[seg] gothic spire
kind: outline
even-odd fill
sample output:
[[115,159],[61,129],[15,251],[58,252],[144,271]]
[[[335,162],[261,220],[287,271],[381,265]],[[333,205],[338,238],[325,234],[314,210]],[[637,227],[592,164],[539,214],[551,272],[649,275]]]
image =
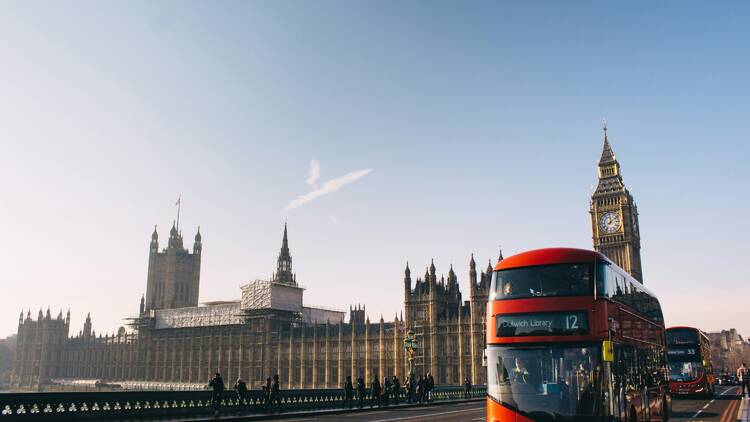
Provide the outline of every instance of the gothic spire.
[[277,263],[277,270],[274,279],[277,282],[289,284],[295,284],[295,278],[292,269],[292,256],[291,258],[288,242],[287,224],[285,222],[282,244]]
[[603,128],[604,135],[604,139],[603,150],[600,158],[599,165],[611,163],[617,161],[614,153],[608,140],[607,129],[606,122]]

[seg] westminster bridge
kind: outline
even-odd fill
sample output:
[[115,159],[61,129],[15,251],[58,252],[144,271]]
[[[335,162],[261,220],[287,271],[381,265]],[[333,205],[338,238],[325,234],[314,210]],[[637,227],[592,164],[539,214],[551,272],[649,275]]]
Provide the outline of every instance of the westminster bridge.
[[[0,421],[92,420],[129,421],[147,420],[152,421],[183,421],[215,420],[210,390],[195,391],[150,391],[62,392],[0,393]],[[349,411],[343,389],[297,389],[281,391],[281,408],[284,416],[309,416],[338,414]],[[221,399],[219,420],[257,420],[280,417],[264,412],[265,396],[263,390],[250,390],[241,404],[235,391],[224,391]],[[462,386],[436,386],[432,393],[432,402],[423,404],[407,403],[402,392],[399,405],[375,407],[379,410],[392,409],[405,409],[430,405],[456,405],[462,403],[483,403],[486,393],[486,386],[474,386],[467,397]],[[366,395],[364,410],[370,411],[369,390]],[[356,397],[352,403],[356,412],[357,406]]]

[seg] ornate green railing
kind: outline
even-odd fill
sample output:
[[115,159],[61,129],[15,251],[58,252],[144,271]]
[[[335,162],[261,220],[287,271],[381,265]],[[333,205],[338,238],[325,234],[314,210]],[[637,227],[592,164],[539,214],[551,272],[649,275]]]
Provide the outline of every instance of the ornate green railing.
[[[22,420],[27,421],[59,419],[78,420],[84,419],[95,420],[113,418],[170,417],[212,414],[211,391],[119,391],[117,392],[74,392],[4,393],[0,394],[0,421]],[[285,390],[281,392],[281,407],[283,412],[343,409],[345,396],[343,389],[300,390]],[[227,391],[222,395],[220,407],[222,414],[258,414],[264,412],[265,397],[262,391],[254,390],[248,392],[245,400],[242,404],[234,391]],[[433,401],[464,400],[464,388],[457,386],[438,387],[433,390],[432,397]],[[471,392],[471,398],[480,398],[486,395],[486,386],[475,386]],[[405,392],[402,390],[399,396],[400,403],[406,403]],[[366,405],[369,407],[369,390]],[[355,408],[358,400],[354,398]]]

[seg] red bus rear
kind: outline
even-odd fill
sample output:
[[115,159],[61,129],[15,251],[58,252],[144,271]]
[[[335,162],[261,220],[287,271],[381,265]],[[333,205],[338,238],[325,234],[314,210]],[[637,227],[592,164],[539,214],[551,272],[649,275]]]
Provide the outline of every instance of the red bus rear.
[[699,394],[711,397],[714,393],[714,378],[711,361],[711,349],[710,340],[701,330],[691,327],[670,327],[666,332],[667,345],[668,349],[667,354],[670,382],[670,390],[673,395],[684,395]]
[[662,420],[670,408],[663,318],[658,299],[638,282],[600,253],[580,249],[552,248],[526,252],[506,258],[495,266],[487,311],[487,357],[488,377],[487,421],[631,421]]

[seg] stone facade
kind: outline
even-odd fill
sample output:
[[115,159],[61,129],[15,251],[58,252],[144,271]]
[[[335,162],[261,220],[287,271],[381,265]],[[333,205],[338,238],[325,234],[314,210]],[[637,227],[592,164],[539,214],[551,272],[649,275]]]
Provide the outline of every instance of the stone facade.
[[158,233],[155,226],[150,246],[146,292],[145,299],[145,310],[178,308],[194,306],[198,306],[198,301],[202,244],[200,230],[196,234],[192,253],[183,247],[183,240],[181,232],[173,224],[168,242],[168,247],[159,253]]
[[260,386],[268,376],[279,374],[284,388],[340,388],[348,375],[365,377],[368,383],[374,376],[396,375],[403,380],[409,369],[402,343],[407,332],[413,329],[419,342],[415,363],[415,373],[432,373],[437,384],[460,384],[467,375],[476,384],[485,383],[486,372],[482,365],[485,336],[484,319],[492,266],[478,276],[473,256],[469,265],[470,300],[463,301],[458,286],[458,279],[451,266],[447,279],[438,276],[433,263],[423,278],[418,278],[413,289],[408,263],[404,280],[405,316],[371,322],[362,306],[350,307],[347,323],[343,312],[302,305],[302,294],[293,271],[286,226],[275,273],[270,280],[254,281],[242,287],[242,300],[196,304],[202,242],[198,232],[192,255],[183,249],[180,233],[173,227],[168,248],[158,253],[158,234],[152,235],[146,296],[142,298],[138,316],[131,318],[132,333],[121,328],[117,334],[95,335],[89,316],[83,329],[77,336],[69,337],[69,316],[65,319],[40,315],[35,322],[29,314],[19,320],[17,355],[11,381],[13,389],[42,388],[53,379],[99,379],[111,382],[163,383],[172,386],[203,386],[217,370],[231,383],[240,376],[253,388]]
[[619,164],[608,140],[606,125],[604,131],[604,144],[602,153],[598,166],[598,185],[591,198],[590,213],[592,224],[593,243],[594,249],[606,256],[642,283],[643,279],[640,250],[640,237],[637,206],[631,194],[623,183]]

